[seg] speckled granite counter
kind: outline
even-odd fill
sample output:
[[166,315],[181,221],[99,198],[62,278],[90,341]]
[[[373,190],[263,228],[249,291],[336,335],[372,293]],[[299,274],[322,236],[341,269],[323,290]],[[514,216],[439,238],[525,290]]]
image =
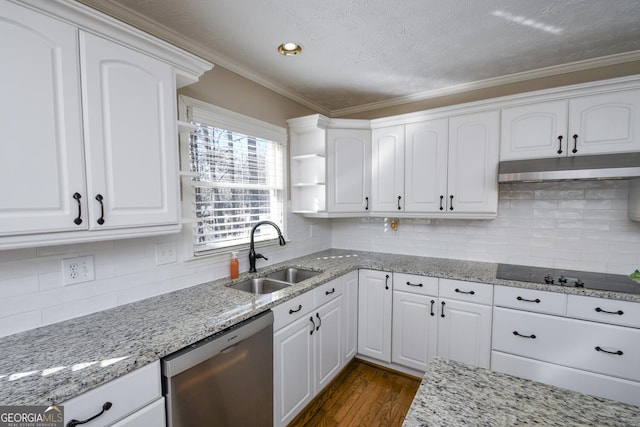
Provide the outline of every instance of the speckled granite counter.
[[615,402],[491,371],[481,368],[475,368],[456,362],[437,358],[432,360],[403,424],[403,427],[432,426],[484,426],[488,427],[530,425],[569,427],[574,426],[640,426],[640,411],[638,407]]
[[[229,280],[217,280],[112,309],[9,336],[0,339],[0,405],[44,404],[48,402],[60,403],[99,385],[161,358],[169,354],[318,286],[358,268],[366,268],[537,289],[634,301],[640,301],[640,295],[613,293],[559,286],[500,280],[496,278],[497,264],[377,253],[339,250],[328,250],[262,269],[257,275],[290,266],[322,271],[318,276],[269,295],[255,295],[227,287]],[[246,279],[250,274],[243,274],[238,280]]]

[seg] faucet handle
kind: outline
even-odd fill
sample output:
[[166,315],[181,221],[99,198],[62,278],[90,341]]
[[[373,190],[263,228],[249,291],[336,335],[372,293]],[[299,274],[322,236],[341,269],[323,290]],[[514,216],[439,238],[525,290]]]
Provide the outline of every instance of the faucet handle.
[[268,258],[263,255],[259,253],[255,255],[256,260],[257,259],[260,258],[266,260],[268,260]]

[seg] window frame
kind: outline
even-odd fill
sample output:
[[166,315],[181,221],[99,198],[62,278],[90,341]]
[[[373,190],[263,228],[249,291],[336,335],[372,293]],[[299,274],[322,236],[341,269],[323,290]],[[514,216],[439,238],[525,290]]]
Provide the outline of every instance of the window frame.
[[[282,167],[282,221],[281,228],[283,235],[287,236],[288,191],[288,143],[287,132],[285,128],[244,115],[183,95],[178,95],[178,125],[180,129],[179,136],[182,221],[185,225],[184,229],[187,258],[200,259],[204,257],[218,255],[222,253],[227,254],[231,251],[237,251],[248,250],[249,245],[248,241],[233,245],[197,251],[194,243],[193,226],[195,219],[188,214],[193,210],[194,201],[189,169],[189,134],[194,128],[190,121],[202,123],[222,129],[268,140],[281,145],[280,156],[280,163]],[[278,246],[278,238],[256,241],[256,247]]]

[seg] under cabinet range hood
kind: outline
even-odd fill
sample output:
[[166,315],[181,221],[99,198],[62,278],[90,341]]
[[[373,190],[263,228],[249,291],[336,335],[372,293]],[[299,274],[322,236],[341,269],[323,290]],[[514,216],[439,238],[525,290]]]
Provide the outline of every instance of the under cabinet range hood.
[[499,163],[499,182],[525,182],[548,181],[575,180],[616,179],[625,179],[640,177],[640,152],[625,153],[579,156],[521,160],[503,161]]

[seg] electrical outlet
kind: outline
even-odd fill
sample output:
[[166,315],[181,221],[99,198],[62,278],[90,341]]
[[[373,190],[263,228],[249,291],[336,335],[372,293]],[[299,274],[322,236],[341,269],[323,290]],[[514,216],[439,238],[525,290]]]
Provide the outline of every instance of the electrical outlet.
[[63,282],[65,286],[95,280],[95,273],[93,256],[85,256],[81,257],[62,259]]
[[156,265],[162,265],[176,262],[177,259],[175,247],[173,243],[157,243],[156,246]]

